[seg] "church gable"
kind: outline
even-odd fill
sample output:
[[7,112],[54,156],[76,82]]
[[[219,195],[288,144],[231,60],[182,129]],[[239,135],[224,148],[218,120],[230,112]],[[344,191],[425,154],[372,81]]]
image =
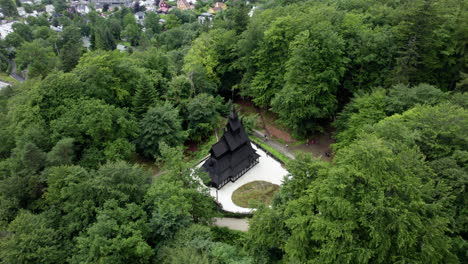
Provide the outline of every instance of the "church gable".
[[244,129],[241,122],[238,118],[237,114],[233,108],[230,115],[225,132],[218,142],[213,145],[210,151],[211,156],[206,160],[203,166],[210,176],[212,185],[219,189],[230,181],[234,182],[236,180],[251,168],[258,163],[259,156],[253,148],[247,134]]

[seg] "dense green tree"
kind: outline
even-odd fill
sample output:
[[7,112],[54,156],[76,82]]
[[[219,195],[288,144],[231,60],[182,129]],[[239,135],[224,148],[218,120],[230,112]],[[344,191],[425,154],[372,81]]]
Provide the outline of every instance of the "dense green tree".
[[51,168],[45,171],[44,178],[46,179],[47,187],[43,196],[45,205],[49,208],[51,208],[49,213],[55,221],[59,231],[63,234],[64,239],[70,239],[95,221],[95,210],[97,206],[95,199],[97,193],[94,188],[93,175],[80,166],[62,166]]
[[171,14],[175,15],[182,23],[189,23],[196,22],[197,18],[197,16],[195,12],[191,10],[183,10],[175,9],[171,11]]
[[67,4],[65,0],[53,0],[52,2],[54,6],[55,10],[55,12],[60,13],[66,10],[67,8]]
[[[458,58],[460,54],[456,47],[458,45],[456,42],[464,38],[466,42],[466,34],[459,35],[459,37],[455,37],[457,21],[463,18],[459,14],[463,8],[457,1],[447,3],[446,6],[439,1],[418,0],[405,3],[404,8],[400,9],[401,19],[397,27],[399,35],[400,47],[400,53],[397,59],[397,64],[395,68],[395,79],[400,82],[414,84],[425,82],[438,85],[443,90],[453,89],[459,74]],[[446,16],[447,11],[453,14],[450,16]]]
[[13,32],[14,32],[20,35],[24,40],[28,41],[32,41],[33,39],[33,32],[31,26],[26,24],[17,22],[12,25]]
[[390,115],[396,113],[402,113],[418,104],[434,105],[442,101],[447,98],[447,94],[444,94],[442,91],[435,87],[427,84],[420,84],[413,87],[409,87],[404,85],[397,85],[391,88],[386,99],[386,112]]
[[4,0],[0,1],[0,6],[2,10],[2,13],[7,17],[13,17],[18,15],[17,9],[15,4],[14,1],[10,0]]
[[15,32],[12,32],[6,36],[5,39],[6,44],[11,47],[18,48],[19,48],[24,41],[25,41],[19,34]]
[[163,78],[168,79],[172,79],[173,70],[171,65],[167,54],[162,50],[154,47],[143,51],[136,51],[132,54],[132,58],[136,58],[138,64],[147,69],[151,70],[151,73],[159,73]]
[[264,33],[264,38],[259,47],[255,52],[256,61],[256,65],[258,69],[251,83],[251,88],[249,93],[254,97],[254,102],[260,106],[265,107],[269,106],[271,101],[277,92],[282,89],[285,69],[285,62],[288,57],[288,42],[293,40],[304,27],[299,25],[302,21],[297,18],[288,16],[279,18],[273,22],[270,26]]
[[434,105],[448,99],[448,95],[438,89],[430,85],[425,84],[421,84],[413,87],[409,87],[405,85],[397,85],[388,90],[388,94],[384,89],[378,89],[370,94],[357,94],[350,103],[345,106],[343,110],[339,115],[337,121],[333,124],[337,127],[338,131],[335,137],[338,141],[334,146],[336,150],[352,142],[361,131],[367,126],[374,124],[388,116],[397,113],[402,113],[418,104]]
[[94,24],[92,28],[91,39],[92,47],[95,49],[110,50],[114,50],[116,47],[116,38],[115,38],[111,29],[106,21],[99,21]]
[[[190,223],[209,223],[214,215],[214,205],[212,197],[208,194],[207,190],[202,188],[198,182],[190,179],[192,171],[189,168],[181,171],[171,171],[170,174],[162,176],[150,187],[145,197],[146,203],[151,213],[150,222],[153,232],[153,236],[157,241],[170,239],[177,231],[190,225]],[[181,164],[179,166],[187,168],[187,167]],[[178,163],[184,162],[178,159]]]
[[[190,76],[192,72],[196,71],[199,66],[201,66],[208,79],[216,83],[220,83],[220,78],[218,75],[217,68],[224,65],[220,65],[221,61],[227,58],[223,58],[222,50],[225,49],[230,50],[228,44],[232,45],[235,35],[234,31],[228,31],[221,29],[217,29],[203,34],[193,42],[192,46],[185,58],[184,71]],[[225,43],[227,45],[223,45],[221,42]]]
[[30,14],[33,13],[34,10],[33,9],[32,5],[28,4],[23,4],[22,7],[24,7],[26,13]]
[[105,104],[103,101],[94,99],[81,99],[61,107],[62,115],[51,122],[50,126],[52,133],[51,137],[57,141],[65,137],[71,137],[75,139],[76,144],[79,148],[77,153],[81,159],[81,164],[93,167],[104,161],[106,157],[104,151],[103,147],[112,142],[118,139],[130,142],[136,137],[138,128],[135,119],[126,110]]
[[176,104],[180,104],[182,101],[187,99],[193,96],[195,92],[194,89],[192,82],[186,76],[182,75],[178,76],[174,76],[169,84],[169,87],[167,93],[165,94],[165,98],[170,101]]
[[[372,135],[368,135],[339,152],[335,160],[336,164],[326,172],[322,171],[309,185],[307,192],[298,198],[288,201],[285,206],[278,206],[279,212],[272,212],[268,214],[280,214],[279,218],[266,219],[262,217],[252,223],[253,228],[265,229],[265,225],[272,226],[272,219],[280,219],[284,231],[279,230],[273,231],[277,241],[269,244],[258,244],[265,239],[253,239],[251,250],[264,250],[262,256],[268,255],[268,251],[277,247],[285,251],[285,260],[293,262],[317,261],[323,263],[377,262],[382,263],[392,263],[396,261],[435,262],[456,262],[456,258],[451,252],[452,239],[446,234],[448,219],[441,214],[443,207],[441,203],[433,203],[430,198],[434,195],[435,187],[433,182],[425,180],[432,175],[431,169],[425,164],[422,156],[418,151],[403,144],[386,142]],[[306,167],[302,167],[304,173],[313,173]],[[264,236],[268,234],[264,231],[257,234]],[[431,231],[427,230],[426,226],[432,226]],[[288,217],[280,217],[283,213]]]
[[[124,107],[130,107],[132,104],[132,96],[139,90],[154,90],[163,89],[160,84],[160,79],[158,75],[145,72],[144,68],[138,66],[140,62],[130,58],[128,54],[117,51],[110,52],[102,51],[96,51],[87,53],[81,57],[80,62],[73,71],[84,83],[87,88],[85,93],[90,96],[104,100],[108,103],[118,105]],[[162,91],[157,91],[158,95]]]
[[243,251],[234,245],[231,245],[226,243],[215,241],[215,236],[209,227],[200,225],[192,225],[185,229],[182,229],[176,233],[173,240],[158,251],[157,260],[163,263],[169,263],[173,264],[180,263],[234,263],[252,263],[252,259],[247,256]]
[[48,44],[47,42],[41,39],[37,39],[31,42],[26,42],[18,49],[17,54],[16,61],[20,69],[28,69],[28,78],[39,77],[44,77],[54,69],[57,65],[58,61],[56,55],[53,50]]
[[8,226],[7,231],[7,235],[0,240],[0,258],[7,263],[62,263],[63,261],[62,257],[64,253],[61,248],[58,232],[52,228],[49,221],[45,215],[36,215],[26,211],[22,211]]
[[168,50],[172,50],[180,48],[187,45],[190,45],[193,40],[200,34],[200,29],[201,27],[199,23],[194,23],[190,24],[184,24],[179,27],[169,29],[161,33],[157,38],[160,45],[164,47]]
[[178,110],[168,103],[150,108],[143,118],[140,123],[140,135],[138,141],[140,151],[147,157],[157,157],[160,153],[161,144],[164,143],[172,147],[182,144],[185,138],[185,133],[182,129],[181,125],[181,121],[178,115]]
[[13,157],[17,159],[18,164],[17,165],[21,168],[18,168],[18,172],[22,172],[22,174],[33,174],[37,173],[45,167],[46,158],[46,154],[39,148],[33,143],[28,142],[23,145],[19,146],[13,150]]
[[164,86],[164,81],[161,77],[159,84],[158,82],[158,87],[142,87],[135,92],[135,96],[133,97],[133,101],[132,103],[134,108],[133,110],[138,117],[139,117],[146,113],[150,107],[151,107],[157,104],[157,100],[159,99],[159,93],[161,86]]
[[120,39],[122,29],[122,25],[121,21],[118,18],[112,17],[108,19],[108,25],[111,31],[114,38],[115,39]]
[[42,15],[37,17],[33,16],[30,16],[26,17],[26,21],[28,25],[33,26],[44,26],[48,27],[50,25],[48,19],[47,15],[46,14],[42,14]]
[[81,33],[79,28],[75,26],[67,26],[63,31],[59,39],[60,51],[59,56],[61,60],[61,65],[64,71],[69,72],[77,65],[80,58],[84,51],[82,46]]
[[77,248],[78,252],[74,254],[70,261],[72,263],[94,263],[98,262],[109,263],[127,263],[131,262],[144,263],[150,263],[150,258],[153,254],[151,247],[147,244],[145,240],[149,232],[146,214],[137,204],[130,203],[125,206],[119,206],[118,202],[114,200],[109,200],[104,205],[104,207],[97,212],[97,221],[77,238]]
[[337,139],[337,143],[333,145],[335,150],[345,146],[349,145],[366,126],[374,124],[383,119],[387,116],[385,112],[386,106],[385,100],[386,96],[385,90],[381,89],[368,94],[358,94],[344,107],[343,111],[339,114],[337,119],[334,124],[338,131],[335,137]]
[[170,14],[166,16],[166,22],[164,23],[164,27],[167,31],[168,30],[174,29],[178,27],[182,24],[182,22],[178,17],[173,14]]
[[40,110],[40,116],[47,122],[57,118],[61,113],[62,110],[58,107],[64,105],[66,100],[77,99],[84,95],[84,88],[85,88],[76,75],[70,73],[54,72],[48,75],[45,79],[36,86],[32,86],[32,89],[28,92],[28,96],[34,99],[32,103],[33,107],[38,107]]
[[74,139],[72,138],[64,138],[57,142],[57,144],[52,148],[50,152],[47,153],[47,157],[46,159],[49,166],[70,165],[71,165],[74,159]]
[[55,34],[48,26],[37,26],[33,31],[33,38],[36,39],[42,38],[42,39],[46,40],[50,37]]
[[336,93],[340,80],[344,73],[346,60],[343,55],[344,41],[331,29],[329,24],[322,24],[321,26],[315,25],[314,31],[307,30],[300,33],[290,45],[290,59],[286,62],[285,83],[284,88],[276,94],[272,102],[272,109],[279,114],[280,120],[298,134],[302,133],[303,135],[307,132],[317,130],[317,126],[314,120],[332,117],[337,107]]
[[372,88],[389,84],[388,76],[391,76],[394,59],[397,53],[396,37],[393,29],[387,25],[379,25],[375,26],[367,20],[366,14],[351,12],[347,12],[344,17],[342,22],[338,29],[345,41],[345,47],[344,51],[348,60],[345,73],[342,81],[342,85],[344,89],[338,96],[338,101],[346,100],[346,97],[350,95],[349,92],[355,93],[361,90],[369,90]]
[[144,20],[144,25],[146,30],[152,30],[150,31],[154,34],[158,34],[162,32],[161,26],[159,22],[159,17],[156,13],[152,12],[149,12],[146,16]]
[[215,27],[222,27],[230,30],[234,30],[238,35],[245,30],[249,21],[249,17],[248,14],[249,10],[249,6],[244,2],[233,2],[226,11],[221,13],[215,17]]
[[124,15],[122,22],[123,28],[125,28],[129,25],[137,25],[136,19],[134,15],[131,13],[126,13],[128,14]]
[[96,172],[93,182],[93,186],[99,195],[95,200],[97,202],[102,205],[106,200],[113,199],[120,202],[129,203],[141,203],[148,187],[149,180],[151,175],[141,167],[136,165],[131,165],[120,160],[119,162],[109,163],[100,167]]
[[132,46],[137,46],[140,38],[140,30],[137,24],[136,23],[132,23],[128,25],[127,25],[121,33],[122,38],[127,40],[128,41],[129,41]]
[[190,138],[197,141],[201,140],[209,135],[210,131],[212,131],[219,121],[221,117],[219,113],[222,103],[222,98],[215,98],[210,95],[202,93],[196,96],[189,101],[187,105],[187,109],[188,115],[187,119],[188,123],[188,132]]

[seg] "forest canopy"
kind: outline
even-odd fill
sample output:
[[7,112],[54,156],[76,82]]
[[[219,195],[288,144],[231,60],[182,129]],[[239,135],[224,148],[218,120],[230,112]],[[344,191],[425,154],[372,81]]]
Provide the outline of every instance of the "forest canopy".
[[[29,7],[35,10],[44,10],[44,4],[54,4],[56,15],[29,16],[13,24],[11,33],[0,41],[0,71],[7,71],[15,61],[18,73],[27,72],[26,81],[0,89],[0,263],[391,263],[467,263],[468,111],[467,82],[468,2],[464,0],[294,0],[226,1],[227,9],[217,12],[212,21],[200,22],[197,16],[207,11],[214,2],[197,2],[194,10],[175,10],[163,15],[147,11],[144,21],[137,21],[135,15],[142,7],[94,10],[85,15],[71,12],[65,0],[57,0]],[[225,216],[207,190],[191,176],[207,177],[202,171],[192,170],[199,156],[205,156],[216,130],[222,128],[231,106],[236,101],[246,101],[278,118],[278,123],[300,140],[324,131],[333,131],[333,161],[325,162],[306,154],[299,154],[285,165],[289,172],[271,207],[259,206],[251,218],[248,233],[213,226],[213,217]],[[21,1],[1,0],[2,14],[14,19]],[[243,124],[253,123],[253,117],[246,116]],[[199,153],[191,154],[192,146],[199,146]]]

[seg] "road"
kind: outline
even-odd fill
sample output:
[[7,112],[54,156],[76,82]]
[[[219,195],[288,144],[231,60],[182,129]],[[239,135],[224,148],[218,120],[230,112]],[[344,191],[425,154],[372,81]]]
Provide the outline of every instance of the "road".
[[14,60],[10,60],[9,62],[11,66],[10,78],[11,77],[15,79],[20,82],[24,82],[25,80],[24,78],[16,73],[16,64]]

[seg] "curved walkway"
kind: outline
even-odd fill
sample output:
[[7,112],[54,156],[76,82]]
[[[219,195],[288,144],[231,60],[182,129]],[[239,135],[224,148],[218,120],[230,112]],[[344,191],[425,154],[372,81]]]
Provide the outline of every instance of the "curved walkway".
[[[260,156],[259,159],[259,163],[252,168],[235,182],[229,182],[219,190],[215,188],[209,188],[211,196],[213,196],[217,202],[221,204],[223,210],[236,213],[250,213],[255,209],[249,208],[245,208],[235,205],[232,200],[232,195],[235,190],[244,185],[250,182],[257,181],[264,181],[279,185],[282,185],[283,179],[288,173],[286,169],[277,161],[253,144],[251,144]],[[200,167],[203,164],[199,164]]]

